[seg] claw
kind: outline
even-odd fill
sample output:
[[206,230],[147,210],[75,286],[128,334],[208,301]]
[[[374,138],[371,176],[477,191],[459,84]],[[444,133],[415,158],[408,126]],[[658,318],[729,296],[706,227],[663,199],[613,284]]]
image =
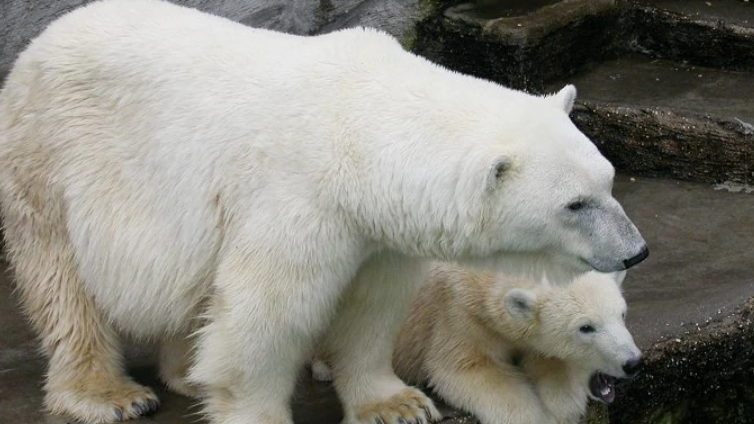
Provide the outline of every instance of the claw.
[[143,416],[156,411],[159,405],[159,401],[155,399],[149,399],[139,402],[133,402],[130,406],[131,409],[137,417],[139,416]]
[[426,422],[430,423],[435,422],[442,420],[442,416],[437,420],[433,419],[433,416],[428,406],[421,406],[422,410],[424,411],[425,415]]

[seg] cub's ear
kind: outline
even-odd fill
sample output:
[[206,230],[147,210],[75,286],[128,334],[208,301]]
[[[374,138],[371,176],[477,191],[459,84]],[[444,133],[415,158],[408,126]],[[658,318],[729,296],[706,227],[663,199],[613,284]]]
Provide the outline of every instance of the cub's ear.
[[623,271],[619,271],[611,273],[610,275],[611,277],[615,282],[618,285],[619,289],[622,285],[626,275],[626,271],[624,269]]
[[521,321],[530,321],[534,319],[536,315],[536,294],[526,289],[515,288],[508,291],[505,296],[505,306],[509,314],[515,319]]
[[487,190],[492,190],[498,187],[501,181],[504,179],[507,172],[511,166],[511,159],[505,156],[499,156],[493,160],[488,169],[486,185]]
[[577,94],[577,90],[572,84],[567,85],[557,93],[548,97],[559,106],[568,114],[570,114],[572,110]]

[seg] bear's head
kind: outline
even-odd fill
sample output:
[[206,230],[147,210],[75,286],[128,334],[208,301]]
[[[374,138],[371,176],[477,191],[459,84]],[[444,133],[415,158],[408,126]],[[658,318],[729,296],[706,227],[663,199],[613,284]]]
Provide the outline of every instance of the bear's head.
[[590,272],[578,277],[570,284],[552,284],[547,283],[529,288],[511,288],[504,294],[504,307],[511,318],[517,334],[526,348],[540,355],[559,359],[582,371],[591,398],[608,403],[614,399],[613,379],[633,377],[642,365],[642,355],[625,324],[626,304],[620,289],[625,272],[607,274]]
[[614,168],[589,139],[574,125],[569,116],[576,96],[576,89],[569,85],[556,94],[547,96],[521,96],[515,110],[508,109],[497,119],[505,124],[481,129],[473,136],[485,141],[485,148],[470,158],[485,176],[474,183],[484,187],[485,209],[482,215],[490,249],[505,245],[496,259],[501,268],[511,272],[524,267],[526,271],[540,271],[544,268],[562,265],[562,269],[576,270],[570,276],[590,270],[613,272],[627,269],[648,257],[647,244],[612,193]]

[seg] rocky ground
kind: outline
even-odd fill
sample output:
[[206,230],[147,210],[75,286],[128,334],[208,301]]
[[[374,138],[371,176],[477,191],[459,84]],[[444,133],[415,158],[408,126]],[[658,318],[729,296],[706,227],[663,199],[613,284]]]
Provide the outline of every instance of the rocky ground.
[[[345,0],[288,2],[281,0],[176,0],[250,24],[310,35],[359,24],[383,27],[399,37],[406,47],[448,67],[536,93],[558,90],[564,83],[576,83],[580,96],[572,117],[622,172],[615,191],[649,242],[651,257],[629,274],[625,287],[629,305],[629,326],[647,356],[647,368],[637,379],[620,385],[618,398],[610,408],[593,407],[590,423],[754,424],[754,152],[754,3],[740,0],[534,0],[523,2],[480,0],[474,4],[445,0]],[[0,423],[65,423],[65,418],[47,417],[40,410],[43,363],[35,354],[36,346],[10,295],[10,283],[6,277],[0,286]],[[0,79],[21,47],[53,17],[86,0],[16,1],[0,2]],[[296,423],[336,424],[341,413],[332,390],[303,378],[295,407]],[[190,400],[162,392],[163,409],[143,422],[166,423],[194,421]],[[129,356],[132,371],[141,380],[156,387],[150,346],[134,347]],[[445,414],[456,423],[475,421],[470,416],[448,409]]]

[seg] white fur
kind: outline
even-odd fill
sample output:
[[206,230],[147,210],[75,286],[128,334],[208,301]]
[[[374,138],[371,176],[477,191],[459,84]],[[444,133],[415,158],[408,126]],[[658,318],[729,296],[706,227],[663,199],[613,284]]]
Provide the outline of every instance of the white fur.
[[[569,284],[556,284],[487,273],[483,274],[438,264],[412,305],[408,319],[403,324],[396,348],[394,362],[398,375],[415,384],[428,384],[449,404],[473,413],[485,424],[577,424],[585,413],[589,397],[589,380],[593,373],[600,371],[619,378],[624,376],[623,363],[642,357],[624,323],[626,305],[619,287],[624,276],[589,272]],[[587,324],[594,326],[595,333],[584,334],[578,329]],[[323,357],[314,359],[319,370],[326,370]]]
[[[196,352],[191,365],[164,360],[164,378],[179,391],[193,394],[188,382],[201,386],[211,423],[290,423],[288,399],[298,370],[314,338],[328,327],[342,303],[326,346],[336,359],[335,383],[351,424],[379,404],[389,415],[402,393],[428,412],[416,420],[436,418],[431,402],[406,388],[389,366],[392,339],[425,258],[516,263],[525,272],[574,275],[595,266],[619,270],[645,243],[610,194],[614,169],[567,118],[573,87],[553,97],[536,97],[451,72],[404,51],[393,38],[374,30],[352,29],[316,37],[301,37],[255,29],[158,0],[107,0],[89,4],[55,21],[20,55],[0,95],[0,189],[8,249],[25,306],[50,358],[47,406],[89,422],[135,417],[154,393],[129,381],[123,372],[118,331],[140,338],[165,339],[169,353],[198,328]],[[594,200],[596,217],[566,211],[564,206],[579,196]],[[133,396],[119,398],[118,385],[136,388]],[[169,370],[192,367],[187,380]]]

